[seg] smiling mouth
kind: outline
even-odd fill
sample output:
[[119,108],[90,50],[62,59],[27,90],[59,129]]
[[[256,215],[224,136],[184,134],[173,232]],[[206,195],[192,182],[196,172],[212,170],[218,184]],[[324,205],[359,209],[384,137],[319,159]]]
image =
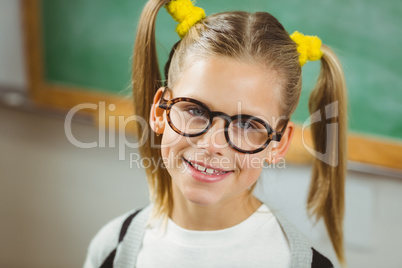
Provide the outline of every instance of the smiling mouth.
[[212,168],[206,167],[202,165],[194,163],[189,161],[183,157],[182,159],[188,164],[195,169],[201,173],[205,175],[221,175],[226,174],[231,172],[233,171],[229,171],[217,170]]

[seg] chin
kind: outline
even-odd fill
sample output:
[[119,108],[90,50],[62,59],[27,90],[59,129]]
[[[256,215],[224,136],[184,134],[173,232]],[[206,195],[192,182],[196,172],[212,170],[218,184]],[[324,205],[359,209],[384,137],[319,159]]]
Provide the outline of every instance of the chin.
[[191,202],[196,205],[201,206],[202,206],[206,207],[214,204],[217,203],[209,200],[188,200]]
[[219,201],[214,194],[210,193],[196,193],[192,192],[194,193],[183,193],[183,196],[190,202],[197,205],[202,206],[207,206],[215,204]]

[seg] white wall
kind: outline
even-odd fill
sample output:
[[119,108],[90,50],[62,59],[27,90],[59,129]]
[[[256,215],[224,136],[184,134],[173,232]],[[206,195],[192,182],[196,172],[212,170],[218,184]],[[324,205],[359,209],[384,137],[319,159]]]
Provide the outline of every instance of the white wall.
[[[64,121],[54,117],[32,114],[16,110],[0,108],[0,125],[8,127],[0,127],[0,267],[61,268],[82,267],[89,241],[104,224],[113,218],[131,209],[145,206],[148,202],[148,191],[144,171],[130,167],[128,161],[119,161],[117,148],[109,148],[80,149],[70,143],[64,133]],[[76,138],[84,142],[95,141],[99,134],[93,126],[74,122],[72,129]]]
[[25,75],[25,71],[23,63],[23,53],[21,23],[20,17],[19,0],[0,0],[0,85],[4,85],[11,86],[16,89],[24,90],[27,86]]
[[[82,263],[90,239],[105,222],[131,208],[144,206],[148,201],[148,192],[143,170],[130,166],[129,161],[118,161],[118,148],[79,149],[73,146],[66,138],[62,119],[47,117],[4,108],[0,109],[0,267],[80,267]],[[346,215],[345,226],[346,254],[351,268],[402,267],[401,243],[402,239],[402,213],[400,207],[402,203],[402,179],[394,179],[349,171],[346,189]],[[280,209],[290,220],[312,239],[317,248],[334,261],[335,257],[321,222],[314,227],[306,216],[305,207],[310,170],[309,166],[293,166],[288,164],[285,169],[264,171],[261,189],[257,189],[257,193],[261,198],[270,202],[276,209]],[[19,88],[27,88],[24,74],[18,1],[14,0],[0,0],[0,85],[4,84]],[[95,141],[98,136],[97,130],[92,127],[74,122],[73,132],[84,141]]]

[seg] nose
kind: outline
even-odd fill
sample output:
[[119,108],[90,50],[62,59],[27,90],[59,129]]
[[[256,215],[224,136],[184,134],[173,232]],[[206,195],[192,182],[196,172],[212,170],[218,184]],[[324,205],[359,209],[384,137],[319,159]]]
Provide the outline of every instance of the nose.
[[215,117],[210,127],[207,132],[200,136],[200,137],[197,141],[197,146],[198,148],[202,148],[206,150],[211,154],[221,154],[222,149],[223,149],[228,146],[228,144],[226,140],[224,131],[225,125],[225,120],[221,118]]

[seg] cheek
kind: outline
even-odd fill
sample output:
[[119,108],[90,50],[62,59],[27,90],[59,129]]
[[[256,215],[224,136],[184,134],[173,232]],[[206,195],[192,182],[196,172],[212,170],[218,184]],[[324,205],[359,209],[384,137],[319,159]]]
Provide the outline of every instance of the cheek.
[[164,158],[168,156],[171,151],[174,151],[175,146],[176,146],[183,141],[180,140],[180,135],[179,135],[172,131],[166,128],[162,135],[161,145],[161,149],[162,155]]
[[254,183],[259,177],[260,176],[265,159],[262,154],[257,154],[255,155],[244,155],[237,157],[239,161],[236,161],[236,163],[239,167],[240,171],[240,176],[249,183]]
[[165,163],[166,166],[169,167],[171,166],[169,162],[177,161],[181,159],[182,156],[185,149],[189,148],[188,138],[178,134],[172,130],[168,125],[165,129],[163,133],[161,144],[161,154]]

